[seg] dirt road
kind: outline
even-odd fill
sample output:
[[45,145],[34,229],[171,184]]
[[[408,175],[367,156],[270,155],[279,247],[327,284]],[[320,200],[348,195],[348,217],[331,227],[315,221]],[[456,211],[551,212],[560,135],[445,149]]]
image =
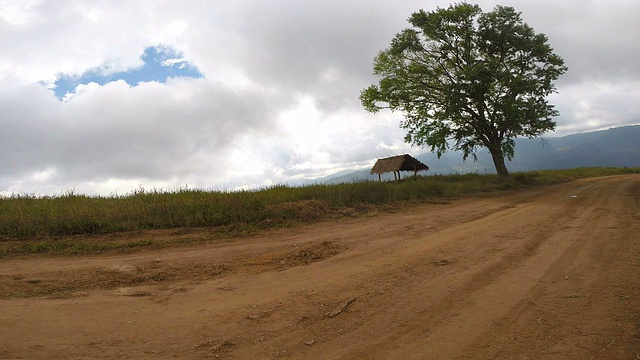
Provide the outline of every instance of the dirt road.
[[[632,175],[583,180],[495,197],[454,200],[446,204],[426,204],[403,211],[279,230],[252,237],[199,246],[115,256],[61,258],[41,257],[0,261],[0,358],[49,359],[164,359],[168,358],[285,359],[640,359],[640,177]],[[179,232],[191,236],[206,236],[207,229]],[[131,236],[179,236],[166,231]]]

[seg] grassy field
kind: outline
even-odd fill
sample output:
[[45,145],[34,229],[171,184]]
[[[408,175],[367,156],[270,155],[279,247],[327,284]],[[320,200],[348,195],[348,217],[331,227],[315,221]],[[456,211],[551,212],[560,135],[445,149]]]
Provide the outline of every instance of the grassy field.
[[129,251],[137,248],[166,246],[150,239],[130,241],[83,241],[92,235],[118,233],[154,229],[174,229],[211,227],[212,238],[251,233],[263,229],[297,225],[329,218],[360,215],[383,208],[400,207],[423,202],[466,196],[483,196],[502,191],[562,182],[579,178],[634,173],[640,172],[638,168],[581,168],[577,169],[515,173],[505,180],[495,175],[468,174],[418,177],[398,182],[362,182],[333,185],[313,185],[301,187],[276,186],[254,191],[231,192],[195,190],[188,189],[169,192],[139,189],[125,196],[90,196],[68,193],[57,196],[38,197],[31,195],[16,194],[0,199],[0,256],[41,253],[66,255],[112,251]]

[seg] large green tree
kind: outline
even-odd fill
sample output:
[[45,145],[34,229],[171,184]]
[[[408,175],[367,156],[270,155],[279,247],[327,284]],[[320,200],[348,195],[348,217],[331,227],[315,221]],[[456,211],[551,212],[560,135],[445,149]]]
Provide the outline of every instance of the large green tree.
[[361,92],[360,99],[365,109],[374,113],[385,108],[404,113],[405,118],[400,126],[408,131],[404,141],[419,146],[428,146],[440,156],[449,149],[462,151],[465,160],[470,156],[477,161],[476,150],[485,146],[490,152],[498,174],[504,176],[509,175],[505,163],[505,156],[510,160],[514,155],[514,139],[518,137],[533,138],[555,129],[556,123],[551,119],[559,113],[545,98],[556,91],[554,81],[568,70],[562,58],[554,53],[545,34],[538,34],[522,20],[521,14],[511,7],[499,6],[484,14],[478,5],[459,3],[429,12],[423,10],[413,13],[408,20],[412,27],[397,34],[392,41],[390,47],[380,52],[374,60],[374,74],[381,77],[378,85],[372,85]]

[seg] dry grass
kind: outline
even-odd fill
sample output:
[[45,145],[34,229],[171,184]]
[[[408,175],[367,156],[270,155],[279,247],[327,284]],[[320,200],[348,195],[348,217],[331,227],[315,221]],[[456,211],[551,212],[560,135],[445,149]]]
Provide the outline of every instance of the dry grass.
[[441,201],[458,196],[478,196],[508,190],[560,182],[585,177],[637,173],[640,169],[618,168],[583,168],[579,169],[517,173],[506,179],[491,175],[472,174],[427,176],[396,182],[377,182],[369,181],[345,184],[292,187],[281,185],[254,191],[227,192],[186,189],[171,191],[138,189],[130,194],[118,196],[87,196],[70,192],[56,196],[39,197],[27,194],[17,194],[0,199],[0,257],[24,254],[63,254],[67,255],[116,251],[132,251],[143,248],[173,245],[177,242],[191,242],[188,237],[173,241],[159,241],[152,239],[129,241],[86,241],[87,235],[116,233],[154,229],[182,229],[206,227],[214,228],[217,236],[245,234],[259,230],[308,223],[333,217],[356,216],[372,211],[427,201]]

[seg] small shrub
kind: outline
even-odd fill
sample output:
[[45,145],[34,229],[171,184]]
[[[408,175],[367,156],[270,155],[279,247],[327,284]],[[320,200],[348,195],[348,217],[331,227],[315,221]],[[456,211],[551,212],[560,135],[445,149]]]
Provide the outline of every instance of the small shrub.
[[530,172],[532,173],[518,173],[513,176],[514,180],[519,183],[528,186],[535,185],[537,179],[540,175],[539,174],[535,172]]
[[292,202],[288,202],[270,205],[264,210],[269,221],[283,222],[289,220],[296,220],[306,222],[313,221],[325,217],[330,209],[325,203],[315,200],[302,200],[304,201]]

